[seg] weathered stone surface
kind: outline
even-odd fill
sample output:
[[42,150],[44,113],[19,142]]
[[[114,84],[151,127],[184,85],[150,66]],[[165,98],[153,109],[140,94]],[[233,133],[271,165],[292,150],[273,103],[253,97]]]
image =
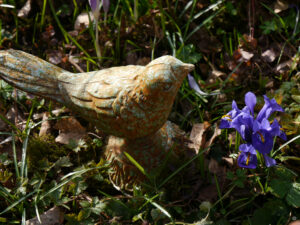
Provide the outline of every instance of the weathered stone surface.
[[[171,56],[163,56],[154,60],[145,66],[135,66],[131,65],[127,66],[115,67],[92,72],[75,74],[66,71],[34,56],[21,51],[13,50],[8,50],[4,51],[0,51],[0,77],[14,86],[27,92],[45,97],[61,103],[78,113],[84,118],[96,125],[102,131],[115,137],[111,138],[108,146],[118,146],[119,150],[115,150],[116,147],[112,147],[114,152],[126,150],[143,161],[149,161],[147,167],[151,168],[155,163],[150,160],[160,160],[160,152],[168,149],[168,139],[169,133],[160,129],[166,122],[174,101],[175,97],[182,82],[189,72],[194,69],[194,65],[184,63],[177,59]],[[117,157],[117,153],[108,153],[107,157],[111,160],[112,156]],[[121,180],[125,176],[119,176]]]

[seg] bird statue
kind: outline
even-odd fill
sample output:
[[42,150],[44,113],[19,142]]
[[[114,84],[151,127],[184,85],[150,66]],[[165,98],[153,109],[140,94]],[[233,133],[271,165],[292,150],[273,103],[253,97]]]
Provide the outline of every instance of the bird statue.
[[145,66],[132,65],[108,68],[97,71],[82,73],[71,73],[30,54],[17,50],[0,50],[0,77],[5,81],[13,86],[26,92],[48,98],[63,104],[107,134],[111,135],[107,147],[107,158],[111,160],[121,162],[122,166],[118,166],[116,174],[121,174],[115,180],[122,180],[131,173],[126,171],[123,151],[131,152],[139,160],[147,150],[149,155],[144,157],[144,161],[149,165],[149,159],[153,156],[149,152],[154,151],[156,155],[167,151],[171,145],[171,138],[175,136],[170,124],[166,123],[177,93],[185,77],[194,69],[194,65],[185,63],[171,56],[163,56],[154,60]]

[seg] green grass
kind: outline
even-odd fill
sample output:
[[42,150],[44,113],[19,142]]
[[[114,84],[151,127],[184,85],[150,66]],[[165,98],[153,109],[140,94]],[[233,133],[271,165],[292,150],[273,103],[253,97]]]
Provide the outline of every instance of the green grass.
[[[37,137],[43,121],[34,119],[34,114],[52,111],[53,103],[43,103],[30,99],[24,95],[13,96],[11,87],[1,82],[0,93],[0,118],[6,125],[6,130],[0,132],[2,140],[11,137],[9,143],[4,143],[0,155],[0,222],[8,224],[25,224],[26,220],[36,217],[40,220],[40,215],[54,206],[59,206],[64,215],[64,224],[147,224],[288,224],[294,216],[299,218],[300,196],[299,159],[299,95],[299,50],[292,46],[299,46],[299,15],[292,8],[278,14],[267,4],[257,4],[262,16],[256,20],[254,37],[259,46],[253,49],[243,35],[248,33],[248,4],[223,1],[210,1],[210,4],[195,0],[141,1],[120,0],[111,2],[109,11],[105,16],[102,10],[98,21],[79,31],[75,37],[71,35],[76,17],[89,9],[87,2],[72,1],[68,6],[72,13],[66,16],[62,15],[59,3],[52,0],[45,0],[32,8],[35,14],[23,19],[17,18],[17,9],[0,8],[0,49],[16,48],[38,54],[42,59],[48,55],[47,50],[58,50],[65,56],[76,54],[78,65],[88,72],[108,67],[125,65],[130,58],[151,60],[164,54],[172,55],[182,60],[197,65],[193,75],[201,86],[202,90],[208,93],[219,92],[218,96],[203,96],[198,94],[184,81],[176,99],[169,119],[178,125],[188,135],[194,124],[207,122],[211,124],[202,137],[204,143],[196,155],[171,165],[172,148],[158,168],[148,172],[137,159],[125,152],[127,158],[146,178],[143,183],[135,185],[132,191],[118,190],[110,180],[111,167],[102,157],[104,140],[96,138],[96,131],[80,146],[67,146],[55,143],[55,132],[45,139]],[[251,90],[258,96],[265,94],[276,98],[285,110],[284,114],[276,114],[288,136],[287,142],[276,139],[271,156],[277,160],[277,167],[265,168],[262,156],[258,157],[259,165],[254,171],[238,168],[236,160],[239,153],[239,146],[243,141],[239,134],[231,130],[223,130],[210,145],[206,146],[220,120],[231,108],[232,99],[240,106],[244,106],[244,94]],[[275,61],[270,63],[262,60],[260,55],[267,47],[260,40],[266,40],[279,46],[279,52]],[[26,116],[25,129],[4,116],[13,107],[17,107]],[[241,48],[256,55],[248,64],[234,58]],[[277,75],[272,68],[291,59],[294,64],[285,72]],[[43,36],[49,26],[53,26],[56,34],[47,41]],[[50,116],[49,120],[52,125],[71,114],[66,113],[60,116]],[[217,70],[225,73],[210,84],[211,73]],[[71,71],[77,71],[66,60],[58,65]],[[217,162],[217,173],[212,173],[210,165],[212,159]],[[15,5],[16,1],[3,1],[3,4]],[[217,43],[221,45],[220,50],[211,49]],[[266,87],[269,81],[274,83],[272,87]],[[18,6],[24,4],[25,0],[18,2]],[[40,155],[40,159],[31,155]]]

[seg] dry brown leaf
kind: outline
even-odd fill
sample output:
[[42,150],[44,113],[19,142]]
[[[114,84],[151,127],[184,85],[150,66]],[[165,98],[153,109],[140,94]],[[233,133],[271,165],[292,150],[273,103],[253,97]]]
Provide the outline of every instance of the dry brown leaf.
[[219,167],[220,167],[218,163],[215,159],[211,158],[208,165],[209,172],[214,173],[212,174],[216,174],[218,173],[220,169]]
[[265,88],[273,88],[274,86],[274,81],[272,80],[268,82],[265,86]]
[[243,36],[244,37],[240,38],[240,45],[242,48],[249,49],[256,49],[257,47],[257,39],[256,39],[250,35],[247,34],[243,34]]
[[275,50],[269,49],[265,51],[264,51],[261,56],[262,56],[262,57],[265,61],[270,63],[274,61],[276,59],[276,55],[274,51]]
[[50,121],[48,120],[49,118],[49,112],[45,112],[43,115],[43,119],[42,117],[43,122],[42,122],[40,130],[39,135],[40,136],[46,135],[50,133],[51,129]]
[[7,125],[4,121],[0,119],[0,131],[6,130],[4,129],[8,126]]
[[253,53],[246,51],[242,49],[238,49],[241,51],[239,51],[244,62],[245,61],[249,61],[254,55]]
[[47,50],[46,54],[49,61],[50,62],[53,64],[57,65],[58,64],[62,62],[62,58],[63,56],[61,52],[62,51],[56,50]]
[[205,144],[204,148],[206,148],[210,146],[212,144],[216,137],[220,135],[221,133],[221,129],[217,128],[219,127],[217,125],[214,130],[213,136],[211,137],[209,141]]
[[227,157],[222,157],[222,160],[226,162],[230,167],[234,165],[234,162],[233,158]]
[[4,140],[0,142],[0,146],[6,143],[8,143],[12,141],[12,136],[10,136],[4,139]]
[[22,18],[26,18],[30,12],[31,10],[31,0],[27,0],[27,1],[24,5],[19,11],[17,16]]
[[69,133],[61,133],[55,138],[55,142],[62,144],[68,144],[72,141],[75,141],[73,142],[78,143],[80,139],[83,139],[85,135],[85,133],[71,132],[67,132]]
[[275,71],[275,72],[279,73],[283,73],[289,71],[293,63],[293,61],[292,60],[288,60],[288,61],[283,62],[276,66]]
[[206,80],[206,85],[210,85],[214,84],[218,82],[220,82],[224,81],[220,78],[224,78],[226,77],[226,73],[223,72],[215,69],[211,70],[213,71],[210,71],[208,78]]
[[16,109],[15,107],[11,107],[7,113],[6,116],[7,119],[18,127],[19,129],[24,130],[26,126],[26,120],[21,111],[17,110]]
[[64,219],[64,214],[60,208],[55,206],[55,207],[52,208],[40,215],[41,223],[39,222],[37,217],[31,219],[26,221],[26,225],[41,225],[39,224],[48,225],[53,225],[62,224]]
[[67,118],[63,118],[56,123],[54,127],[62,132],[73,132],[75,131],[80,132],[84,132],[87,130],[73,117],[69,117]]
[[74,117],[70,117],[68,118],[64,118],[60,120],[55,124],[54,128],[59,130],[60,134],[56,137],[55,141],[62,144],[69,144],[71,140],[75,141],[76,143],[86,135],[86,130]]
[[237,144],[236,143],[236,133],[234,132],[230,132],[232,133],[229,133],[228,137],[228,141],[233,145]]
[[275,13],[280,13],[280,12],[285,10],[289,8],[289,5],[286,1],[282,0],[277,0],[275,3],[273,8]]
[[42,39],[47,42],[49,42],[51,38],[55,35],[55,31],[53,26],[50,24],[50,25],[46,27],[46,31],[42,33]]
[[204,133],[211,125],[207,122],[203,122],[205,123],[200,123],[194,124],[190,135],[190,140],[193,142],[188,144],[188,147],[194,149],[197,155],[198,153],[200,148],[204,146],[203,145],[205,142],[205,138]]

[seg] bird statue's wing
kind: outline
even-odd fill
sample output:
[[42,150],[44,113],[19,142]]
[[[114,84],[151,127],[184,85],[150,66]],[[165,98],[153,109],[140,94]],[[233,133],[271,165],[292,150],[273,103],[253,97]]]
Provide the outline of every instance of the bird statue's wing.
[[135,81],[139,73],[144,67],[140,66],[125,66],[121,67],[116,67],[87,73],[83,73],[73,74],[71,78],[68,74],[60,76],[60,80],[63,83],[67,96],[71,102],[77,106],[87,109],[95,110],[101,116],[105,116],[116,117],[116,116],[113,110],[113,104],[117,97],[121,94],[127,91],[132,89],[135,84]]

